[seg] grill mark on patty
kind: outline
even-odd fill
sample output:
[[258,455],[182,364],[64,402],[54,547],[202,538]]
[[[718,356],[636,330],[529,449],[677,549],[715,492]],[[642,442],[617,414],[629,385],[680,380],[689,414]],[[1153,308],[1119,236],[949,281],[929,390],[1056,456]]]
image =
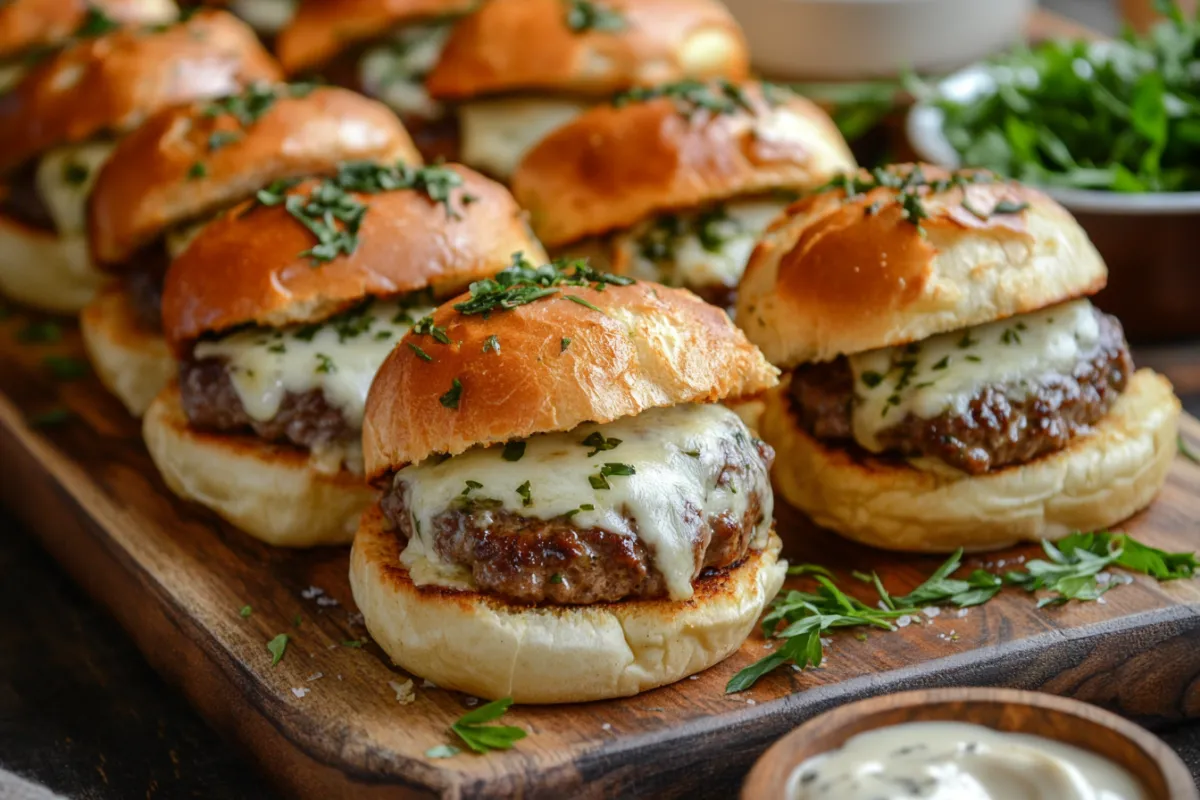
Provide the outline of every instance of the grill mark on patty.
[[337,442],[354,442],[362,435],[360,430],[348,424],[341,410],[329,404],[321,390],[285,394],[277,414],[268,421],[257,421],[247,414],[230,376],[227,363],[220,359],[185,360],[180,366],[180,386],[182,407],[192,426],[198,429],[225,432],[251,432],[268,441],[289,443],[310,450]]
[[[887,453],[907,457],[930,456],[975,476],[1064,449],[1074,436],[1084,433],[1107,414],[1127,384],[1134,367],[1118,320],[1096,310],[1101,335],[1095,350],[1081,358],[1069,375],[1049,371],[1031,383],[1027,395],[999,385],[985,385],[971,400],[965,413],[949,411],[928,420],[911,414],[877,434]],[[792,407],[802,428],[817,439],[853,443],[852,414],[855,402],[853,374],[847,358],[841,357],[830,363],[806,365],[795,370],[790,388]]]
[[[519,603],[588,604],[616,601],[627,598],[657,598],[669,595],[664,577],[654,565],[653,550],[637,537],[595,528],[579,528],[566,515],[550,519],[530,518],[476,499],[463,507],[448,509],[434,518],[434,546],[440,558],[469,570],[478,589]],[[706,569],[722,569],[736,564],[745,557],[756,529],[763,517],[761,493],[749,490],[747,510],[739,520],[726,512],[705,518],[701,509],[689,505],[679,509],[692,532],[693,580]],[[403,499],[403,487],[397,482],[381,497],[381,509],[397,535],[407,540],[413,537],[412,518]],[[728,449],[718,484],[740,479],[748,465],[736,462],[733,449]],[[757,455],[769,469],[775,453],[767,444],[758,442]],[[624,513],[627,526],[636,532],[636,523]]]

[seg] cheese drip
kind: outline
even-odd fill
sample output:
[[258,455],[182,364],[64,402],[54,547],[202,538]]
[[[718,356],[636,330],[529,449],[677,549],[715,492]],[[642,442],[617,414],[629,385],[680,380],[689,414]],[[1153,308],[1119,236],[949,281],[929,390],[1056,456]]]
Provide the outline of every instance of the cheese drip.
[[115,143],[107,141],[95,141],[77,145],[61,147],[50,151],[41,158],[36,171],[35,184],[38,192],[55,224],[57,232],[63,237],[82,235],[86,233],[86,205],[88,197],[101,168],[115,147]]
[[716,287],[736,287],[759,237],[769,224],[787,205],[786,199],[760,198],[734,201],[689,213],[665,215],[649,220],[618,236],[615,243],[618,263],[627,264],[626,272],[640,279],[693,288]]
[[1078,361],[1098,346],[1100,331],[1095,312],[1089,300],[1076,300],[1054,307],[977,327],[939,335],[910,345],[880,349],[850,356],[856,402],[853,414],[853,431],[856,442],[874,453],[883,451],[877,435],[911,415],[924,419],[934,418],[945,412],[966,413],[972,398],[986,385],[1001,386],[1010,397],[1025,397],[1038,377],[1054,372],[1070,374]]
[[243,330],[214,341],[200,342],[194,349],[195,359],[220,359],[226,361],[234,388],[247,414],[256,421],[267,421],[277,416],[285,395],[320,390],[329,404],[339,409],[350,427],[361,428],[366,397],[376,373],[390,351],[415,321],[432,312],[434,308],[406,308],[397,303],[378,302],[321,323],[270,330],[259,328]]
[[[726,512],[739,521],[747,511],[752,493],[762,498],[761,516],[750,546],[761,550],[766,544],[774,508],[767,470],[744,423],[725,406],[689,404],[652,410],[602,425],[584,424],[571,431],[536,435],[526,440],[523,456],[515,462],[503,458],[504,447],[477,448],[439,463],[435,458],[401,470],[394,479],[412,516],[414,534],[401,558],[416,583],[454,583],[455,568],[441,561],[434,547],[434,517],[474,498],[527,518],[550,519],[569,514],[576,528],[600,528],[615,534],[639,538],[653,555],[654,565],[664,577],[672,600],[690,599],[695,568],[692,531],[684,516],[688,508],[709,516]],[[724,486],[717,484],[724,467],[729,462],[747,465],[746,471]],[[582,443],[598,434],[614,447],[591,454],[596,448]],[[489,515],[488,504],[477,503],[474,514]],[[604,470],[606,464],[621,466]]]
[[359,79],[364,92],[380,100],[399,113],[429,119],[437,119],[443,115],[443,107],[429,96],[423,82],[436,64],[446,43],[453,24],[453,18],[435,22],[401,27],[382,43],[366,50],[359,62]]
[[234,14],[241,18],[257,32],[261,34],[272,35],[278,34],[292,19],[296,10],[297,0],[232,0],[230,7]]
[[550,133],[576,117],[589,107],[586,103],[576,100],[523,97],[514,97],[466,103],[458,108],[462,143],[462,162],[472,167],[480,169],[499,179],[506,180],[510,178],[527,152]]

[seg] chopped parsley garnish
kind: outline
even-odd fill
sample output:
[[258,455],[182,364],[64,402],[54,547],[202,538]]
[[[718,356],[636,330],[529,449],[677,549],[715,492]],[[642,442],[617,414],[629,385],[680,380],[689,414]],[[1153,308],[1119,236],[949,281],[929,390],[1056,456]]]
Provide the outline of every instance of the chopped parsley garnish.
[[962,549],[945,561],[929,578],[905,596],[890,595],[877,574],[854,573],[854,577],[872,586],[879,600],[868,604],[840,590],[828,568],[804,564],[791,567],[788,574],[811,576],[818,584],[815,592],[793,590],[776,597],[762,623],[764,636],[784,641],[774,652],[736,674],[726,686],[726,693],[741,692],[782,664],[790,662],[801,668],[820,665],[823,658],[822,638],[836,628],[871,627],[887,631],[897,630],[893,621],[901,617],[920,617],[924,608],[946,606],[963,608],[983,604],[997,595],[1004,586],[1016,586],[1031,592],[1047,592],[1037,602],[1038,607],[1061,604],[1073,600],[1095,600],[1119,583],[1110,580],[1103,583],[1096,577],[1110,568],[1120,568],[1152,576],[1161,581],[1192,577],[1200,564],[1191,553],[1169,553],[1143,544],[1124,533],[1073,533],[1056,544],[1042,542],[1048,560],[1035,559],[1024,564],[1023,569],[997,574],[978,568],[963,578],[952,577],[962,564]]
[[227,115],[233,117],[243,129],[254,125],[271,109],[282,93],[297,98],[306,96],[316,87],[311,84],[297,84],[286,86],[280,86],[256,81],[240,93],[223,97],[213,101],[203,108],[202,112],[206,117],[215,118]]
[[595,510],[595,506],[592,504],[581,504],[579,507],[568,512],[564,515],[569,519],[571,519],[577,514],[586,511],[591,511]]
[[1181,433],[1178,437],[1178,452],[1185,458],[1195,464],[1200,465],[1200,455],[1193,451],[1185,438]]
[[250,617],[253,612],[251,605],[244,605],[240,610],[239,614],[242,618],[246,618]]
[[931,369],[934,370],[942,370],[947,369],[950,363],[950,356],[945,356],[935,364]]
[[1002,200],[994,206],[992,214],[1016,214],[1029,208],[1029,203],[1025,202],[1019,202],[1007,200]]
[[869,388],[874,388],[880,385],[884,379],[883,375],[876,371],[864,371],[860,377],[863,384]]
[[565,337],[560,340],[560,353],[566,351],[570,345],[572,341],[570,338],[565,338]]
[[606,32],[613,32],[622,30],[627,26],[627,22],[623,15],[600,0],[565,0],[566,8],[566,24],[571,31],[577,33],[584,33],[589,31]]
[[484,353],[491,352],[500,353],[500,344],[497,336],[491,335],[485,339],[482,349]]
[[412,332],[417,335],[427,335],[432,337],[436,341],[442,344],[450,344],[451,340],[447,333],[445,328],[434,325],[432,316],[426,316],[413,325]]
[[510,708],[513,702],[512,698],[504,698],[481,706],[467,713],[450,726],[450,730],[456,735],[472,750],[478,753],[486,753],[493,750],[510,750],[515,742],[526,737],[527,733],[524,729],[513,726],[496,726],[484,724],[497,720]]
[[[471,299],[453,305],[454,309],[465,315],[488,315],[495,311],[505,311],[559,293],[562,286],[597,288],[606,284],[625,286],[634,283],[634,279],[598,271],[590,267],[586,259],[557,261],[536,268],[521,253],[513,255],[512,265],[491,278],[472,283],[469,290]],[[586,306],[590,304],[578,297]]]
[[207,173],[207,167],[203,162],[197,161],[191,165],[187,174],[188,179],[195,180],[206,177]]
[[267,643],[266,647],[272,656],[272,666],[277,665],[283,657],[290,637],[285,633],[281,633]]
[[82,22],[73,34],[77,38],[94,38],[108,34],[120,28],[120,23],[109,16],[99,7],[89,5]]
[[1006,328],[1001,335],[1001,342],[1006,345],[1021,344],[1021,337],[1016,328]]
[[614,476],[631,476],[637,473],[633,466],[621,463],[608,462],[601,466],[600,472],[596,475],[589,476],[589,482],[594,489],[601,490],[607,490],[612,488],[607,479]]
[[90,173],[86,166],[73,161],[68,161],[63,164],[62,171],[63,180],[68,184],[74,186],[78,186],[84,184],[87,180]]
[[553,584],[562,584],[564,580],[563,576],[559,573],[555,573],[550,576],[549,582]]
[[533,506],[533,502],[531,494],[531,482],[527,480],[516,489],[517,494],[522,498],[522,505],[525,507]]
[[74,414],[70,409],[60,407],[31,415],[28,419],[29,424],[36,428],[42,428],[53,427],[61,425],[74,419]]
[[86,377],[89,373],[88,362],[79,358],[60,356],[46,356],[43,360],[43,364],[55,379],[61,381],[72,381]]
[[981,357],[974,355],[968,355],[964,357],[968,361],[974,363],[981,363],[982,360]]
[[[955,171],[946,178],[931,180],[927,178],[919,165],[910,167],[898,165],[894,165],[852,174],[840,173],[824,185],[814,190],[814,195],[840,189],[848,201],[880,188],[895,190],[895,196],[883,201],[874,201],[886,205],[894,202],[900,206],[902,218],[914,225],[920,233],[925,234],[920,222],[930,217],[923,203],[925,195],[946,192],[953,188],[962,189],[965,197],[965,187],[971,184],[994,183],[999,179],[987,172],[964,170]],[[975,211],[964,205],[967,210],[978,215]]]
[[471,480],[465,480],[465,489],[461,492],[461,496],[468,496],[471,491],[483,488],[483,484],[477,481]]
[[502,453],[502,457],[505,461],[514,462],[519,462],[525,453],[527,444],[525,441],[512,441],[505,444]]
[[688,450],[683,452],[684,454],[692,458],[698,459],[701,458],[701,450]]
[[607,451],[612,450],[622,443],[622,439],[612,438],[606,438],[601,432],[597,431],[591,434],[584,439],[581,444],[587,447],[594,448],[587,454],[589,458],[603,451]]
[[242,133],[235,131],[213,131],[209,136],[207,141],[208,151],[214,152],[228,145],[239,141],[242,137]]
[[958,348],[963,349],[967,349],[977,344],[979,340],[971,338],[970,329],[964,331],[963,335],[957,344]]
[[461,382],[458,378],[454,378],[450,389],[439,398],[441,405],[449,409],[458,410],[463,388]]
[[17,332],[17,341],[24,343],[59,343],[62,339],[62,329],[60,325],[52,321],[41,321],[28,324]]
[[364,642],[360,640],[343,640],[341,643],[343,647],[358,649],[364,647]]
[[318,353],[314,355],[318,362],[318,365],[315,370],[316,373],[325,374],[331,374],[336,372],[336,368],[331,357],[325,354]]
[[425,361],[430,362],[434,361],[433,357],[430,355],[419,346],[411,342],[404,343],[420,358]]
[[[756,108],[746,90],[736,83],[723,79],[706,82],[694,79],[685,80],[649,87],[637,87],[618,94],[613,99],[613,105],[619,108],[635,103],[642,103],[664,98],[671,100],[679,114],[691,117],[703,110],[718,115],[745,112],[751,115],[756,114]],[[776,105],[784,99],[785,88],[774,86],[770,91],[763,90],[763,96],[768,105]]]
[[580,296],[568,294],[564,296],[566,299],[576,303],[589,309],[600,313],[604,313],[601,309]]

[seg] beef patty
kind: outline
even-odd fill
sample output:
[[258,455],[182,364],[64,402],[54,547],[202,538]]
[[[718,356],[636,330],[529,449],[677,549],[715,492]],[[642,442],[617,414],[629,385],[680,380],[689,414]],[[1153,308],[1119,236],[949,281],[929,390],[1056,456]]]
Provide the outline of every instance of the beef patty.
[[359,429],[348,424],[340,410],[328,403],[320,389],[298,394],[289,392],[283,398],[278,413],[268,421],[254,420],[247,414],[230,377],[226,363],[218,359],[186,360],[181,364],[179,380],[183,409],[191,425],[197,429],[227,432],[253,432],[267,441],[287,442],[304,448],[311,449],[337,442],[355,441],[362,435]]
[[[652,549],[637,537],[595,528],[578,528],[567,515],[548,519],[529,518],[498,507],[488,501],[465,500],[458,507],[450,508],[434,518],[434,547],[441,558],[471,571],[477,588],[519,603],[590,604],[624,599],[665,597],[668,593],[665,579],[654,565]],[[758,525],[762,522],[764,499],[757,490],[750,492],[747,509],[740,519],[726,512],[707,516],[697,507],[677,508],[691,530],[695,566],[693,580],[704,570],[730,567],[744,558]],[[381,509],[397,534],[407,541],[413,536],[412,519],[404,502],[402,486],[394,485],[381,497]],[[740,479],[748,465],[727,459],[717,485],[737,481],[740,487],[751,483]],[[769,470],[775,452],[765,443],[757,442],[757,455]],[[636,523],[627,516],[627,526],[636,531]]]
[[[1065,448],[1071,439],[1104,417],[1125,388],[1134,368],[1120,325],[1116,319],[1096,310],[1101,335],[1094,350],[1080,358],[1070,374],[1047,372],[1022,391],[1000,385],[985,385],[970,401],[964,414],[948,411],[929,420],[910,414],[877,435],[887,453],[906,457],[931,456],[975,476]],[[852,417],[855,401],[853,372],[846,357],[831,362],[801,366],[794,372],[791,385],[792,406],[801,426],[815,438],[831,441],[853,442]]]
[[31,159],[16,170],[6,178],[3,189],[0,193],[0,213],[34,229],[49,232],[57,232],[57,226],[46,204],[37,188],[36,179],[39,159]]

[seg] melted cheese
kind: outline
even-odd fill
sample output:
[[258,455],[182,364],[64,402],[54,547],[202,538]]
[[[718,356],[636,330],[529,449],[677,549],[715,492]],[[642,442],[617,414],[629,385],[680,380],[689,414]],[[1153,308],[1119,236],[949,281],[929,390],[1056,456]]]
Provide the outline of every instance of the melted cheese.
[[393,33],[388,40],[367,50],[359,61],[359,79],[364,92],[380,100],[399,113],[429,119],[442,117],[443,107],[430,97],[424,86],[424,80],[436,64],[447,41],[453,23],[450,19],[428,24],[405,26]]
[[275,35],[285,27],[292,19],[296,10],[297,0],[231,0],[230,9],[258,33],[270,35]]
[[1093,306],[1086,300],[1077,300],[1030,314],[1021,315],[979,327],[939,335],[911,345],[880,349],[850,356],[857,400],[853,415],[853,432],[856,440],[869,451],[881,452],[878,434],[911,414],[927,420],[946,412],[965,413],[972,398],[986,385],[1001,385],[1010,396],[1024,396],[1033,380],[1049,372],[1070,373],[1082,355],[1097,347],[1100,332]]
[[734,201],[701,211],[665,216],[649,220],[618,236],[615,241],[618,262],[627,265],[626,271],[637,278],[690,288],[733,287],[738,284],[759,237],[769,224],[788,204],[784,199],[760,199]]
[[115,147],[115,143],[104,141],[95,141],[77,145],[62,147],[49,151],[39,162],[35,178],[37,190],[53,220],[59,235],[83,235],[86,231],[86,201],[99,171]]
[[379,367],[398,341],[417,319],[432,312],[432,308],[403,309],[400,304],[380,302],[317,325],[294,326],[279,330],[250,329],[237,332],[217,340],[199,343],[193,352],[197,359],[217,358],[227,362],[233,385],[248,415],[257,421],[268,421],[277,415],[287,393],[301,394],[319,388],[329,404],[339,409],[350,426],[361,427],[367,393]]
[[15,87],[28,70],[28,66],[20,62],[12,62],[8,63],[0,63],[0,95]]
[[462,161],[469,166],[480,169],[503,181],[509,179],[526,153],[549,133],[573,119],[589,107],[584,102],[559,99],[515,97],[462,104],[458,111],[462,141]]
[[[738,520],[746,513],[752,492],[763,498],[762,517],[750,544],[758,550],[765,546],[773,513],[769,476],[743,423],[731,410],[719,405],[683,405],[652,410],[603,425],[585,424],[569,432],[536,435],[528,439],[523,457],[514,463],[503,458],[503,447],[477,448],[438,463],[434,458],[400,471],[394,479],[413,518],[413,535],[401,559],[410,569],[414,582],[453,584],[455,570],[441,561],[434,547],[434,518],[463,501],[468,479],[482,485],[466,495],[529,518],[551,519],[575,512],[572,522],[579,528],[599,528],[622,536],[638,537],[648,548],[673,600],[691,598],[695,566],[691,526],[684,520],[684,508],[698,509],[708,516],[727,512]],[[635,474],[606,476],[608,489],[596,488],[590,479],[611,463],[631,466]],[[727,461],[748,463],[747,473],[724,487],[717,482]],[[621,442],[611,449],[588,456],[594,448],[581,443],[596,432]],[[528,481],[528,502],[519,489]],[[476,514],[491,515],[489,509],[476,507]],[[726,457],[730,448],[742,451],[733,458]]]

